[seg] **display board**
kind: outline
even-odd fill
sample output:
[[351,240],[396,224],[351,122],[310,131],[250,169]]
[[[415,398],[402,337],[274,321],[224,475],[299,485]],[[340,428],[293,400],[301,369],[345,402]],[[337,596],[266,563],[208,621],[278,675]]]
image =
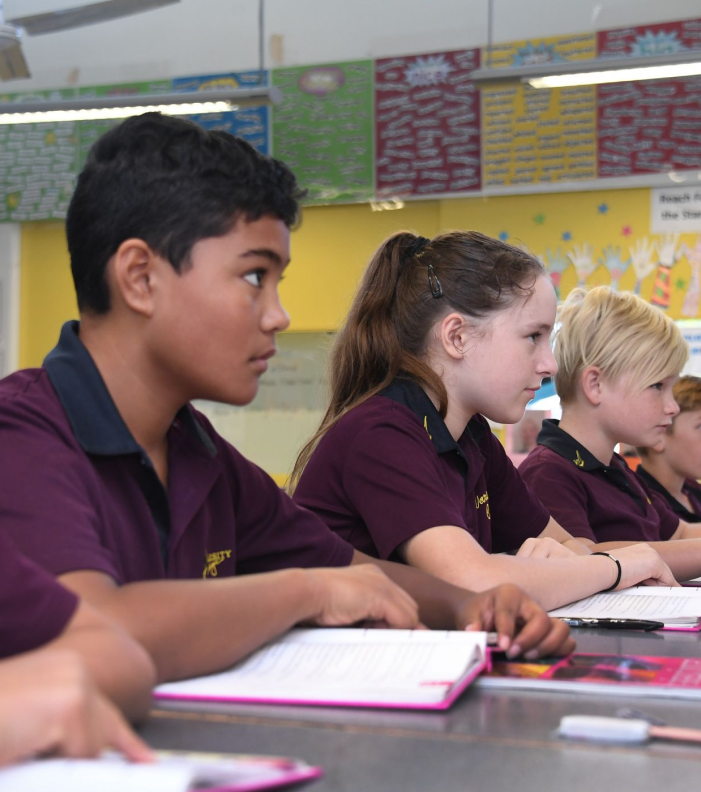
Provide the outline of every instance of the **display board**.
[[367,201],[373,196],[373,153],[372,60],[281,69],[272,71],[272,83],[283,91],[283,103],[275,109],[273,120],[273,145],[275,156],[284,160],[294,171],[301,185],[308,190],[309,202]]
[[[481,91],[483,127],[482,137],[483,175],[484,186],[489,187],[583,180],[596,178],[596,91],[592,86],[552,90],[538,90],[526,85],[512,84],[486,88]],[[483,66],[497,68],[593,58],[596,54],[596,38],[593,33],[504,44],[492,48],[487,62],[487,54],[482,56]]]
[[375,62],[375,109],[376,195],[381,198],[410,195],[424,196],[437,193],[460,192],[479,189],[481,183],[480,164],[480,116],[479,93],[468,75],[479,66],[479,49],[379,60]]
[[[680,79],[640,81],[599,86],[597,94],[598,174],[602,177],[616,177],[701,168],[701,76]],[[701,19],[605,31],[598,33],[599,56],[611,58],[668,54],[691,49],[701,49]]]

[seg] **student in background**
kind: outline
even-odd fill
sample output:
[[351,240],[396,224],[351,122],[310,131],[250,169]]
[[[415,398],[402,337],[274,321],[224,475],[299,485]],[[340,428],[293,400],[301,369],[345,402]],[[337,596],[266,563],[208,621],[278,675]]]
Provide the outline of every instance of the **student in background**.
[[[672,583],[670,571],[649,547],[620,553],[618,560],[592,555],[555,522],[521,478],[483,417],[502,423],[517,423],[543,380],[557,370],[549,344],[556,308],[555,294],[541,263],[530,254],[475,232],[451,232],[429,240],[403,231],[389,238],[374,254],[330,357],[331,401],[324,420],[297,460],[292,480],[295,501],[319,515],[339,535],[370,556],[401,561],[459,585],[479,590],[511,580],[549,609],[608,588],[648,580]],[[519,557],[489,554],[519,549]]]
[[218,671],[295,624],[340,625],[366,620],[397,627],[431,626],[448,629],[475,626],[497,630],[504,649],[552,653],[572,650],[568,630],[512,585],[477,595],[397,564],[377,565],[333,533],[317,517],[296,506],[261,469],[239,455],[188,402],[200,398],[240,405],[252,401],[275,348],[275,335],[290,323],[278,297],[278,285],[290,257],[290,228],[297,221],[300,192],[293,174],[280,162],[262,155],[241,139],[179,119],[151,113],[129,119],[107,132],[92,148],[68,209],[66,232],[81,321],[67,323],[42,368],[18,372],[0,381],[0,475],[7,493],[0,505],[0,518],[22,548],[75,592],[127,628],[153,655],[159,680],[171,680]]
[[701,476],[701,378],[694,376],[683,376],[673,385],[673,396],[679,407],[680,411],[656,445],[651,447],[640,447],[636,449],[642,461],[635,472],[648,487],[662,496],[671,510],[687,523],[701,522],[701,486],[697,481]]
[[0,739],[0,765],[38,754],[53,753],[69,756],[94,756],[107,746],[121,751],[131,759],[144,761],[152,758],[149,749],[135,736],[107,697],[111,698],[131,718],[142,718],[150,706],[150,693],[155,677],[153,666],[145,652],[117,627],[110,624],[44,571],[18,553],[10,541],[0,532]]
[[607,287],[598,287],[587,293],[580,289],[571,292],[561,309],[560,325],[555,338],[555,356],[559,367],[554,381],[562,404],[562,420],[546,420],[538,438],[539,445],[518,469],[559,524],[593,549],[614,551],[636,542],[651,542],[680,581],[701,575],[701,527],[688,524],[672,512],[659,494],[649,489],[613,450],[618,443],[651,447],[662,441],[679,411],[672,389],[688,357],[688,348],[676,324],[660,311],[631,293],[618,293]]

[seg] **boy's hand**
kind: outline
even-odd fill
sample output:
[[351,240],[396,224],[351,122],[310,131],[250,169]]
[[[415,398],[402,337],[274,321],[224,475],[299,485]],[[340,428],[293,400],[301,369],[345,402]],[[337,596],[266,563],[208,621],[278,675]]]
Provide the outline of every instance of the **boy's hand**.
[[516,557],[523,558],[543,559],[550,558],[571,558],[575,552],[551,537],[533,537],[525,540],[516,554]]
[[43,650],[0,663],[0,765],[37,755],[54,754],[70,757],[94,757],[107,747],[121,752],[128,758],[135,761],[149,761],[153,759],[151,751],[133,732],[116,709],[96,689],[79,659],[71,653],[57,650]]
[[498,632],[498,645],[511,659],[522,653],[527,661],[542,656],[570,654],[574,649],[576,644],[569,634],[569,628],[562,621],[550,618],[540,606],[514,585],[505,584],[480,594],[476,594],[466,601],[458,615],[457,629],[494,631]]
[[305,570],[311,584],[311,600],[314,604],[313,614],[307,622],[320,626],[347,625],[363,621],[376,622],[380,626],[409,629],[419,627],[418,605],[404,590],[394,583],[375,564],[357,564],[346,568],[330,569],[317,568]]
[[653,548],[643,542],[611,551],[619,561],[622,572],[620,583],[616,590],[639,584],[662,586],[678,586],[673,574],[665,562]]

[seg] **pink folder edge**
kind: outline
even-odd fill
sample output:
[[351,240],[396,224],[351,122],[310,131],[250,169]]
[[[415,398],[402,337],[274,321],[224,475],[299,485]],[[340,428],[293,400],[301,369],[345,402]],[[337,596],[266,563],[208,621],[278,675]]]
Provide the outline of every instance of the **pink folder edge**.
[[483,661],[468,674],[456,683],[448,696],[440,702],[411,704],[407,703],[325,701],[298,699],[279,699],[273,698],[267,699],[242,697],[183,695],[154,692],[154,699],[161,700],[198,701],[224,703],[240,703],[274,705],[315,706],[324,706],[362,708],[399,709],[442,711],[449,709],[479,674],[492,669],[491,650],[487,647]]
[[318,766],[310,766],[299,768],[285,773],[276,778],[261,782],[252,782],[241,785],[238,784],[214,788],[210,788],[207,792],[255,792],[262,790],[295,784],[304,781],[318,779],[324,775],[324,771],[322,767]]

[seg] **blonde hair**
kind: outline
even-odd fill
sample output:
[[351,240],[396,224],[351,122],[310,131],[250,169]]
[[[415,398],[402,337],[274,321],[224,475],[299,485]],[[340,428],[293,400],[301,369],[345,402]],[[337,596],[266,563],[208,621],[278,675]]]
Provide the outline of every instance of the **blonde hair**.
[[680,373],[688,357],[688,347],[675,323],[659,310],[631,293],[618,293],[604,285],[587,292],[581,288],[573,290],[560,308],[558,317],[560,324],[555,336],[554,354],[559,368],[555,378],[556,389],[563,403],[572,402],[575,397],[581,372],[588,366],[598,366],[605,377],[615,381],[625,374],[631,374],[630,386],[643,388]]

